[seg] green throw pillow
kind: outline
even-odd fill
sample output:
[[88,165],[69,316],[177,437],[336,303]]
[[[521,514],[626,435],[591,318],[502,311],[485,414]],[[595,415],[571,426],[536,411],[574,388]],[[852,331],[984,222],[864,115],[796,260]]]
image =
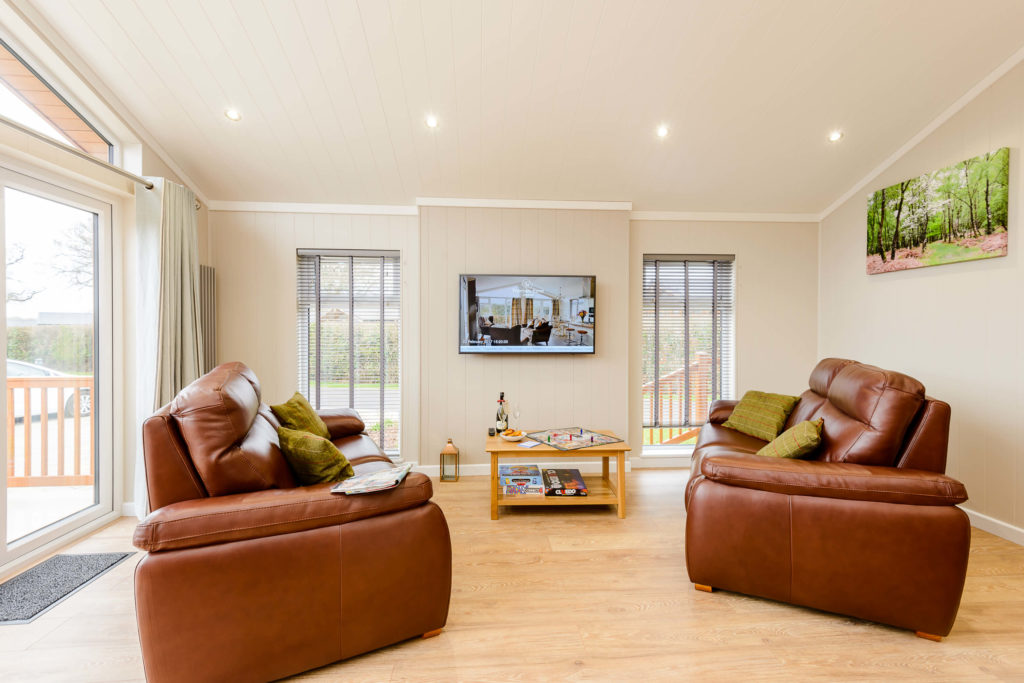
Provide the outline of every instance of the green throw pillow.
[[797,397],[754,391],[747,391],[737,405],[723,426],[736,430],[764,441],[771,441],[776,438],[799,399]]
[[820,418],[816,420],[800,422],[784,432],[757,452],[757,455],[784,458],[800,458],[813,452],[821,443],[821,432],[824,420]]
[[271,409],[285,428],[307,432],[326,439],[330,438],[329,430],[324,422],[301,393],[296,392],[293,397],[283,404],[271,406]]
[[330,440],[302,431],[282,427],[277,430],[282,452],[295,474],[300,485],[307,485],[341,481],[354,475],[354,470],[346,457]]

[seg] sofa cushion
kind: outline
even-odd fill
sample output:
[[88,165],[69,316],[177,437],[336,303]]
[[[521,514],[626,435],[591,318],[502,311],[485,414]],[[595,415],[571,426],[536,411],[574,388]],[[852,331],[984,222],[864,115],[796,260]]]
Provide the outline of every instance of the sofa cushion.
[[781,434],[758,451],[756,455],[784,458],[800,458],[813,452],[821,443],[822,418],[812,421],[804,421],[786,430]]
[[271,490],[174,503],[152,513],[136,527],[133,544],[144,551],[156,552],[271,536],[346,523],[422,505],[432,497],[432,486],[429,477],[420,473],[409,473],[403,482],[393,489],[364,495],[330,494],[332,483],[286,490]]
[[301,393],[295,392],[289,400],[282,404],[269,406],[278,419],[282,426],[291,430],[303,431],[325,439],[331,437],[327,426],[308,401]]
[[282,452],[292,469],[299,484],[303,486],[340,481],[354,475],[353,468],[349,461],[330,440],[308,432],[282,427],[277,430]]
[[723,446],[743,452],[755,453],[768,442],[718,424],[706,423],[699,432],[695,449],[695,453],[711,446]]
[[924,403],[925,391],[920,382],[900,373],[885,370],[872,366],[855,363],[842,367],[829,386],[827,400],[816,415],[824,418],[823,440],[821,459],[833,462],[847,462],[871,465],[894,465],[908,428]]
[[791,495],[912,505],[957,505],[967,500],[966,491],[962,483],[938,473],[878,466],[771,458],[754,455],[723,455],[703,458],[700,471],[707,479],[732,486]]
[[758,391],[747,391],[731,413],[724,426],[765,441],[772,441],[783,428],[789,415],[799,399],[795,397]]
[[294,477],[279,448],[277,436],[269,409],[261,403],[259,382],[251,370],[241,362],[222,364],[181,391],[171,403],[169,413],[176,421],[193,463],[209,495],[217,496],[276,488],[295,487]]

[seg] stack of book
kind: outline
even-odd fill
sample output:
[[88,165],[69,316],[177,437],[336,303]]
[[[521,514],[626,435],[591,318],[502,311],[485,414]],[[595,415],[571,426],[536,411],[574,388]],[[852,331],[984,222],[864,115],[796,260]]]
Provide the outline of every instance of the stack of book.
[[588,495],[588,490],[579,469],[546,468],[542,471],[536,464],[518,465],[499,465],[498,482],[501,492],[507,495],[530,495],[559,497],[570,496],[582,497]]

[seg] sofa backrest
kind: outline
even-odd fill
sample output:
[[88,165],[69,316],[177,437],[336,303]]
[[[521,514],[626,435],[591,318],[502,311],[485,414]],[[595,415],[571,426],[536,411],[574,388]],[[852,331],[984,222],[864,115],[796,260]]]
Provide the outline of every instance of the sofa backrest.
[[174,502],[205,496],[217,496],[276,488],[291,488],[297,485],[292,472],[280,450],[276,429],[280,425],[267,405],[262,403],[258,379],[244,363],[235,362],[222,364],[181,391],[174,400],[145,422],[143,433],[150,507],[154,510]]
[[944,471],[948,429],[949,408],[947,404],[927,398],[923,384],[906,375],[845,359],[823,359],[810,374],[809,387],[790,416],[789,425],[805,420],[823,418],[822,446],[818,456],[819,460],[875,465],[895,466]]

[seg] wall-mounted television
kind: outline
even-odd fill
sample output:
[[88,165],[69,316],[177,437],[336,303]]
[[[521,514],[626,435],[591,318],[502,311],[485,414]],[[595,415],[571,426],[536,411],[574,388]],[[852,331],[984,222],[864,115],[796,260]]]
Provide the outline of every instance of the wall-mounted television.
[[460,278],[459,299],[459,353],[502,354],[594,354],[596,342],[596,277],[575,275],[539,275],[463,274]]

